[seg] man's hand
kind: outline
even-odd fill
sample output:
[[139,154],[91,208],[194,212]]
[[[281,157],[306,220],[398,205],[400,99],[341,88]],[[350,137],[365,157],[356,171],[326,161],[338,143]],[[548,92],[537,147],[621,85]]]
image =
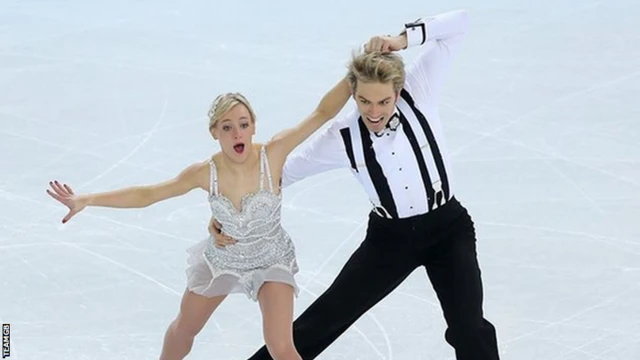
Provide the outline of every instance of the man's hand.
[[368,53],[377,52],[386,53],[401,50],[407,48],[407,38],[405,33],[394,37],[390,36],[375,36],[370,39],[365,46],[365,52]]
[[236,241],[230,237],[221,233],[221,225],[212,216],[208,228],[209,232],[213,235],[215,239],[215,243],[217,247],[224,247],[228,245],[232,245],[236,243]]

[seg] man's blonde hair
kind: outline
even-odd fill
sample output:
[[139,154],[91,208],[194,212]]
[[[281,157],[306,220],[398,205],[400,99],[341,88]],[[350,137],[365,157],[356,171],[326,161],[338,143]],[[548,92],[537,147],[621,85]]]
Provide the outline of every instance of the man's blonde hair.
[[256,117],[253,109],[248,100],[240,93],[226,93],[218,96],[214,99],[208,112],[209,124],[209,129],[214,127],[223,115],[224,115],[236,105],[241,104],[245,106],[249,111],[252,123],[255,123]]
[[404,63],[401,57],[392,53],[384,53],[375,52],[371,53],[366,53],[354,54],[348,67],[348,72],[347,76],[352,90],[356,91],[358,82],[362,82],[369,83],[373,82],[386,83],[391,83],[395,92],[399,92],[404,86],[406,76]]

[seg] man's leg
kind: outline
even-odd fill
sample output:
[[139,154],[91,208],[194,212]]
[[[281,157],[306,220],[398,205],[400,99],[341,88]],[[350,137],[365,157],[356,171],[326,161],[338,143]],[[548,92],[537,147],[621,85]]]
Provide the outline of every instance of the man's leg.
[[446,341],[455,348],[457,360],[499,360],[495,327],[484,318],[482,309],[483,293],[481,275],[477,260],[475,231],[473,222],[466,212],[447,229],[443,230],[438,244],[429,250],[425,263],[427,273],[441,304],[448,327],[445,334]]
[[[294,343],[303,360],[314,359],[363,314],[396,288],[410,273],[420,265],[420,260],[415,251],[408,246],[406,239],[388,229],[372,226],[371,221],[366,238],[360,246],[352,255],[329,288],[294,321]],[[264,346],[249,359],[252,360],[272,359]]]

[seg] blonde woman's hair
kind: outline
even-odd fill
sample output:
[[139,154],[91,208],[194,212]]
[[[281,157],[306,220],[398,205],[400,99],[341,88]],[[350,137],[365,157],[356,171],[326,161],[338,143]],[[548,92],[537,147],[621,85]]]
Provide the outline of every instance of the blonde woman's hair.
[[354,53],[348,67],[348,71],[347,75],[352,91],[356,91],[358,82],[362,82],[369,83],[373,82],[386,83],[391,83],[395,92],[399,92],[404,86],[406,76],[404,63],[401,57],[392,53],[384,53],[374,52],[372,53]]
[[214,127],[223,115],[224,115],[236,105],[241,104],[245,106],[249,111],[252,123],[255,123],[256,117],[253,109],[248,100],[240,93],[226,93],[218,96],[214,99],[208,112],[209,124],[209,129]]

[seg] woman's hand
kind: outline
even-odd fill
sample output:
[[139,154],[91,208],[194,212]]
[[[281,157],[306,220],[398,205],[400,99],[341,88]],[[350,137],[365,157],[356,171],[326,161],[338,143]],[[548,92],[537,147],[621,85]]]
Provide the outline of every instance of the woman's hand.
[[75,195],[71,187],[66,184],[61,185],[58,181],[49,182],[51,189],[46,190],[50,196],[64,205],[69,209],[68,214],[62,219],[62,223],[65,223],[87,206],[88,202],[86,197]]

